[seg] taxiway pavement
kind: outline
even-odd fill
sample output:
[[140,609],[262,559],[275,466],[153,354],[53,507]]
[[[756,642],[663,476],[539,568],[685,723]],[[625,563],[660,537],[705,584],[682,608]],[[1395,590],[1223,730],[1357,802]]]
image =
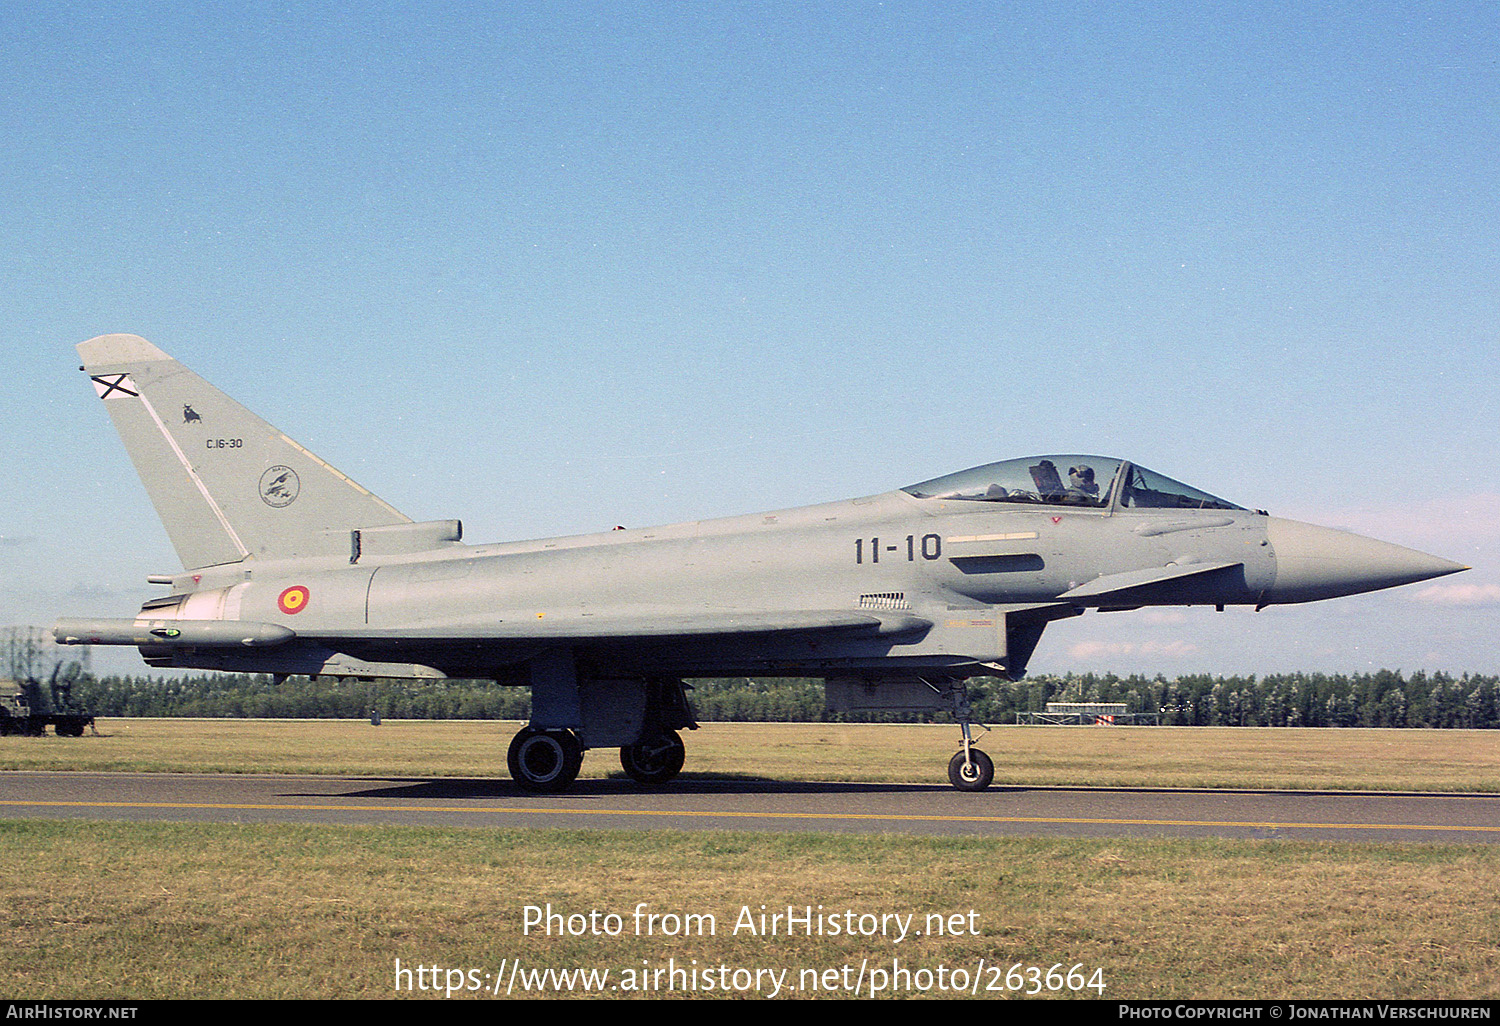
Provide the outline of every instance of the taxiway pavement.
[[963,793],[939,784],[801,783],[685,777],[659,790],[645,790],[624,779],[586,779],[562,795],[528,795],[507,780],[486,779],[0,771],[0,818],[55,818],[95,820],[416,824],[431,826],[874,832],[963,836],[1186,837],[1287,838],[1359,841],[1500,843],[1500,794],[1457,794],[997,786],[981,793]]

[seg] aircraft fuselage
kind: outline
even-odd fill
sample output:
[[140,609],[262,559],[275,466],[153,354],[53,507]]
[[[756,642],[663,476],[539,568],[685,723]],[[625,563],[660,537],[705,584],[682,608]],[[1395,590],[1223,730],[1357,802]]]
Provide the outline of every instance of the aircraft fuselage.
[[[451,541],[439,549],[395,556],[361,554],[208,568],[174,577],[174,592],[143,609],[143,619],[223,619],[284,627],[300,644],[247,650],[147,646],[146,656],[156,665],[314,673],[333,648],[369,661],[430,667],[445,675],[511,677],[543,645],[565,643],[601,671],[686,676],[936,673],[960,676],[1023,668],[1006,639],[1006,613],[1053,619],[1090,609],[1122,609],[1153,605],[1259,605],[1300,599],[1277,591],[1277,553],[1269,538],[1278,520],[1253,511],[1088,509],[1019,506],[917,498],[901,492],[747,516],[477,547]],[[1184,573],[1136,583],[1128,575],[1165,568]],[[1101,579],[1120,585],[1091,594],[1075,594]],[[1324,588],[1359,590],[1357,581],[1328,581]]]

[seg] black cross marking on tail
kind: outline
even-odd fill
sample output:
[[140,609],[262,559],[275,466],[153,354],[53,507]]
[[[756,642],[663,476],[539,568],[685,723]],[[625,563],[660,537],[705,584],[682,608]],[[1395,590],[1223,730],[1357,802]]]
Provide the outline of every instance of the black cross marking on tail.
[[128,373],[123,373],[112,377],[106,376],[92,376],[91,380],[100,385],[105,386],[100,395],[100,399],[107,398],[115,391],[119,391],[125,395],[134,397],[140,395],[123,384],[129,377]]

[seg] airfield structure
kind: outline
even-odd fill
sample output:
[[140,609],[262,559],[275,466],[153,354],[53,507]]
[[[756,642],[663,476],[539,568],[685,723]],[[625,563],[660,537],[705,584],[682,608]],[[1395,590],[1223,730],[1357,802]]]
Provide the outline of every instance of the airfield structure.
[[82,658],[65,658],[49,634],[37,627],[14,626],[0,629],[0,735],[42,736],[50,725],[59,737],[81,737],[86,727],[94,726],[94,717],[74,703],[72,693],[73,683],[87,670],[88,648],[82,648]]
[[1094,703],[1048,702],[1046,712],[1026,711],[1018,712],[1018,723],[1024,725],[1159,725],[1160,718],[1158,713],[1128,713],[1126,703]]
[[54,679],[49,688],[33,677],[18,681],[0,680],[0,735],[42,736],[50,724],[58,737],[81,737],[86,727],[94,727],[94,716],[74,708],[71,696],[71,683]]

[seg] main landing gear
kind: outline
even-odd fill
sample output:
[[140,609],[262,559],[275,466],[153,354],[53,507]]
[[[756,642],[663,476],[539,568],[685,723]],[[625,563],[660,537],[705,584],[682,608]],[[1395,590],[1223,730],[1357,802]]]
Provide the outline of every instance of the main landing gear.
[[[516,734],[509,748],[507,761],[512,778],[522,789],[537,793],[557,793],[567,790],[574,782],[581,767],[583,748],[577,736],[569,729],[542,729],[526,726]],[[676,731],[669,731],[655,739],[621,746],[620,757],[622,767],[631,778],[644,785],[662,785],[679,775],[685,760],[685,745]]]
[[532,660],[532,722],[520,730],[511,742],[507,761],[512,778],[521,789],[536,793],[557,793],[567,790],[577,778],[585,750],[619,747],[621,765],[630,778],[645,786],[663,785],[677,777],[685,764],[685,747],[678,730],[697,728],[686,694],[687,684],[675,678],[640,678],[586,677],[581,685],[570,653]]
[[627,774],[636,781],[644,785],[660,785],[674,779],[682,769],[685,759],[685,747],[677,731],[668,731],[653,740],[622,746],[620,750],[621,765]]
[[521,729],[512,740],[508,753],[508,765],[512,777],[522,789],[540,793],[555,793],[564,791],[572,785],[581,767],[583,748],[576,735],[569,729],[540,729],[528,726]]
[[[509,748],[507,762],[512,777],[523,790],[539,793],[557,793],[567,790],[574,782],[581,767],[583,748],[577,736],[569,729],[542,729],[526,726],[516,734]],[[679,774],[685,762],[685,745],[676,731],[668,731],[654,739],[621,746],[620,757],[622,767],[631,778],[644,785],[666,784]]]

